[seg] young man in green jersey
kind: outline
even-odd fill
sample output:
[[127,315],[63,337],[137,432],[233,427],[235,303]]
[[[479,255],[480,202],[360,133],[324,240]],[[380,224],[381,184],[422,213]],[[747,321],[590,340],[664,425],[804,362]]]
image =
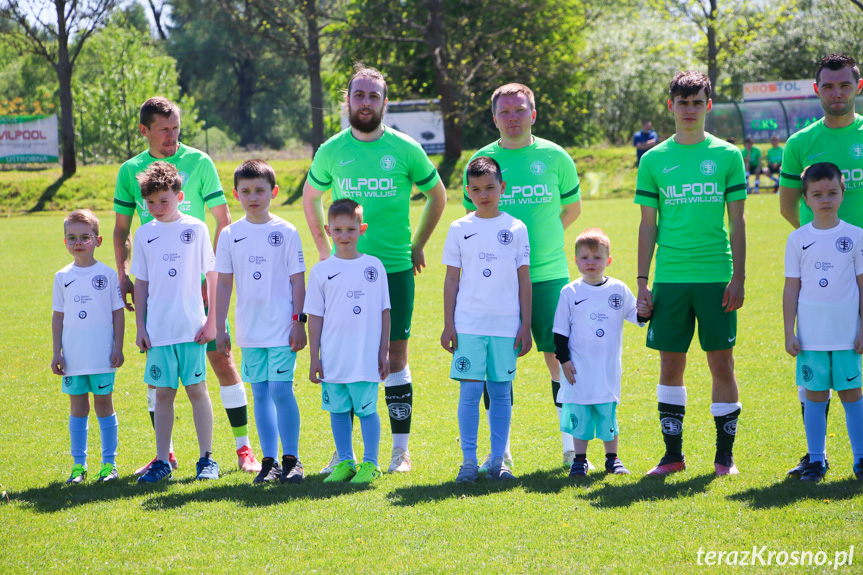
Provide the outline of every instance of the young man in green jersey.
[[[115,256],[122,295],[128,311],[134,311],[134,287],[129,275],[131,252],[130,232],[133,215],[137,212],[142,225],[153,219],[142,196],[136,177],[156,161],[166,161],[177,168],[183,181],[183,201],[178,205],[180,213],[204,221],[208,207],[216,221],[216,238],[232,222],[226,199],[213,162],[205,153],[185,145],[179,141],[180,127],[180,109],[167,98],[155,97],[147,100],[140,109],[139,133],[148,141],[148,149],[124,163],[119,170],[114,197],[115,225],[113,237]],[[251,474],[261,470],[249,442],[246,392],[235,365],[231,352],[223,353],[216,351],[215,342],[207,344],[207,357],[219,381],[221,398],[235,437],[239,468]],[[147,398],[152,422],[155,410],[155,387],[149,386]],[[139,475],[146,473],[150,463],[135,471]],[[171,448],[170,463],[176,468],[177,463]],[[202,296],[207,306],[207,297],[202,287]],[[132,303],[127,300],[127,296],[132,296]]]
[[[413,399],[412,377],[408,364],[408,347],[414,298],[414,277],[426,266],[424,248],[443,212],[446,202],[446,190],[435,168],[419,144],[410,137],[382,124],[387,100],[387,84],[378,70],[357,64],[345,97],[351,126],[329,139],[316,153],[304,187],[303,204],[305,215],[322,262],[331,255],[331,246],[324,229],[322,194],[332,189],[332,200],[350,198],[362,206],[369,231],[359,239],[358,250],[381,259],[386,271],[391,302],[390,363],[391,370],[384,382],[393,440],[393,450],[388,472],[405,472],[410,470],[409,439]],[[412,237],[409,216],[410,200],[414,184],[427,199],[418,227]],[[339,461],[337,454],[323,472],[328,474]]]
[[[747,137],[744,142],[743,158],[746,171],[746,178],[747,190],[755,194],[759,193],[761,169],[761,160],[762,154],[759,148],[754,147],[754,141],[751,137]],[[754,176],[754,188],[749,188],[749,180],[750,176]]]
[[[647,335],[647,346],[660,351],[660,379],[657,392],[661,429],[667,452],[648,475],[663,475],[686,469],[681,440],[687,395],[683,377],[689,348],[697,319],[699,339],[707,358],[712,377],[712,412],[717,432],[715,466],[716,475],[737,474],[732,452],[741,407],[734,369],[733,347],[736,342],[736,310],[744,304],[745,236],[744,205],[746,194],[743,159],[739,148],[704,132],[705,117],[713,104],[710,98],[711,84],[706,75],[698,72],[681,72],[671,81],[668,107],[675,117],[675,135],[644,154],[639,167],[635,202],[641,206],[638,248],[638,302],[653,312]],[[656,247],[655,278],[652,291],[648,286],[648,275]],[[731,230],[726,230],[724,217],[726,208]]]
[[[555,310],[561,289],[569,282],[568,264],[564,247],[564,230],[577,219],[581,211],[579,179],[574,161],[563,148],[547,140],[533,136],[532,129],[537,117],[534,94],[525,84],[511,83],[497,88],[491,98],[491,109],[494,122],[500,133],[500,139],[480,149],[471,159],[481,156],[491,157],[497,161],[505,173],[507,188],[500,200],[500,210],[520,220],[527,226],[531,248],[532,318],[531,330],[538,351],[542,352],[550,375],[552,396],[557,412],[554,428],[558,427],[561,405],[556,401],[560,385],[560,367],[556,358],[552,330]],[[569,469],[575,454],[572,435],[561,433],[564,468]],[[465,192],[462,205],[472,212],[476,207]],[[507,443],[505,460],[511,466],[512,457]],[[467,174],[465,170],[464,185],[467,190]],[[485,404],[489,408],[489,399],[486,393]],[[487,461],[480,469],[485,470]]]
[[[824,113],[823,118],[792,135],[786,143],[783,155],[779,190],[781,214],[795,229],[814,220],[812,211],[802,200],[802,174],[806,167],[819,162],[829,162],[838,166],[843,175],[846,188],[845,196],[838,213],[839,219],[859,227],[863,226],[863,117],[855,112],[855,98],[863,89],[863,80],[853,58],[840,54],[829,54],[822,59],[816,71],[814,87]],[[799,476],[809,461],[809,457],[806,453],[797,465],[788,471],[788,475]],[[800,390],[801,413],[805,411],[805,394]]]
[[762,171],[775,183],[773,193],[778,193],[780,180],[779,179],[781,169],[782,157],[784,148],[780,146],[780,138],[775,135],[771,137],[771,147],[766,154],[766,168]]

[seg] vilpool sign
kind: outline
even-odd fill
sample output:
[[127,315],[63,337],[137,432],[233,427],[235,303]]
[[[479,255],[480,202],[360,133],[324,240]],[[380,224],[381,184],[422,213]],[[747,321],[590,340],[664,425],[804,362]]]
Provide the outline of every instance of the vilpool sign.
[[806,79],[802,80],[795,80],[766,82],[744,83],[744,101],[787,99],[818,97],[814,92],[812,79]]
[[0,116],[0,164],[37,163],[56,163],[59,159],[58,120],[56,115],[40,116]]

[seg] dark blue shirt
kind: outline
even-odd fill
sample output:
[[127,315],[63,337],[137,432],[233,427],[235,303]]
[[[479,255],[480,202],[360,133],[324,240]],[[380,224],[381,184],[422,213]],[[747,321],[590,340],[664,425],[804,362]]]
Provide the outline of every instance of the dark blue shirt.
[[[633,141],[633,146],[637,146],[638,144],[645,143],[651,140],[658,140],[658,135],[654,130],[650,130],[650,131],[646,133],[642,131],[639,131],[634,134]],[[648,150],[646,149],[636,149],[637,159],[640,160],[641,156]]]

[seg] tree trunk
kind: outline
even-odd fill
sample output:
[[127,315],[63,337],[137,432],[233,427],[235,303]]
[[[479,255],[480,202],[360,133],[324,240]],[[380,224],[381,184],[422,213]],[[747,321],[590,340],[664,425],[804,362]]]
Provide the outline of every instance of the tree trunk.
[[717,92],[718,68],[717,59],[719,50],[716,41],[716,19],[718,15],[718,8],[717,6],[718,0],[710,0],[710,11],[707,15],[706,21],[707,29],[707,51],[708,75],[714,94]]
[[310,85],[310,102],[312,126],[311,140],[312,152],[312,158],[324,141],[324,99],[321,75],[321,55],[319,33],[317,21],[317,0],[308,0],[303,5],[305,18],[307,25],[308,40],[307,63]]
[[240,138],[239,145],[244,148],[255,142],[255,130],[253,122],[252,105],[256,82],[254,78],[254,61],[250,58],[245,58],[236,64],[235,70],[238,88],[238,95],[237,126]]
[[444,16],[444,0],[426,0],[429,17],[427,29],[427,37],[431,49],[434,66],[435,79],[444,120],[445,150],[444,155],[445,159],[453,160],[459,158],[462,152],[462,129],[454,82],[448,73],[449,61],[446,49],[446,42]]
[[61,157],[63,176],[68,178],[76,174],[77,166],[75,142],[74,108],[71,83],[73,70],[73,65],[70,59],[68,44],[69,38],[68,34],[64,2],[56,2],[58,21],[58,49],[57,62],[54,66],[58,79],[60,106],[61,144],[62,148]]

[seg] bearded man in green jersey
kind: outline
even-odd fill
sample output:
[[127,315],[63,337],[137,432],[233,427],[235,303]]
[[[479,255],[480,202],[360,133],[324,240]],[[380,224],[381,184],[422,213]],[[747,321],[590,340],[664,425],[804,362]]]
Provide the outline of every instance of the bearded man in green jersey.
[[[801,177],[806,167],[819,162],[830,162],[838,166],[843,175],[846,188],[845,196],[838,213],[840,219],[858,227],[863,226],[863,117],[855,112],[855,98],[863,89],[859,68],[852,57],[840,54],[829,54],[822,59],[816,71],[814,89],[819,98],[824,115],[822,119],[793,134],[786,143],[782,159],[779,190],[781,214],[795,229],[813,220],[812,210],[802,200],[802,186]],[[810,459],[808,453],[802,457],[797,465],[788,471],[788,475],[799,476]],[[802,386],[798,388],[802,413],[805,408],[805,391]]]
[[[131,248],[130,231],[133,216],[137,210],[141,225],[153,220],[141,195],[136,176],[157,161],[165,161],[176,166],[182,178],[184,199],[179,206],[180,212],[204,221],[208,207],[217,223],[215,236],[217,240],[222,229],[232,222],[221,183],[212,160],[207,154],[179,142],[180,124],[180,109],[167,98],[155,97],[147,100],[140,109],[139,133],[148,141],[148,149],[124,163],[119,170],[114,195],[115,226],[113,236],[115,256],[122,295],[127,309],[132,312],[134,300],[130,303],[126,296],[134,296],[134,287],[129,275]],[[223,353],[216,351],[215,341],[207,345],[207,357],[220,383],[220,393],[236,442],[238,463],[243,472],[256,473],[261,470],[249,442],[246,392],[230,351]],[[155,388],[148,387],[148,406],[152,421],[155,407]],[[149,463],[135,472],[142,476],[148,470]],[[177,467],[172,448],[170,456],[172,466]],[[202,290],[206,306],[206,291]]]
[[[408,447],[413,403],[412,377],[408,364],[408,349],[414,298],[414,278],[425,266],[424,247],[440,219],[446,204],[446,191],[438,173],[419,144],[408,136],[382,124],[387,98],[387,85],[379,70],[358,64],[348,85],[347,98],[350,126],[324,143],[315,155],[303,192],[304,212],[321,260],[330,257],[331,249],[324,227],[322,194],[332,189],[332,200],[350,198],[362,205],[368,229],[358,242],[358,250],[381,259],[386,271],[391,302],[390,373],[385,380],[385,394],[393,437],[393,450],[388,472],[406,472],[412,468]],[[409,210],[411,194],[414,184],[428,199],[416,231],[411,238]],[[337,454],[323,472],[328,474],[339,461]]]
[[[533,136],[532,129],[537,117],[534,94],[525,84],[511,83],[497,88],[491,97],[491,112],[501,138],[479,150],[471,159],[482,156],[494,158],[501,167],[507,186],[499,201],[500,209],[522,221],[527,226],[531,251],[530,271],[532,287],[532,333],[538,351],[542,352],[550,375],[553,401],[557,409],[556,429],[561,407],[558,398],[560,383],[560,366],[554,354],[553,319],[560,291],[569,281],[568,265],[564,248],[564,230],[577,219],[581,211],[581,200],[578,174],[573,160],[563,148],[547,140]],[[572,435],[561,433],[564,467],[569,468],[575,455]],[[469,211],[477,209],[465,192],[462,205]],[[508,466],[513,464],[508,442],[505,457]],[[486,409],[490,403],[486,394]],[[465,172],[465,191],[468,182]]]
[[[675,135],[647,152],[639,165],[635,203],[641,206],[638,246],[638,303],[653,312],[647,335],[647,346],[660,351],[660,379],[657,392],[661,429],[667,452],[648,475],[663,475],[686,469],[682,450],[683,424],[687,396],[683,381],[687,355],[697,319],[699,340],[706,354],[712,378],[712,412],[717,432],[715,466],[716,475],[738,474],[732,452],[741,407],[734,368],[733,349],[737,336],[736,310],[743,306],[745,269],[745,231],[744,208],[746,188],[743,158],[738,148],[704,131],[705,118],[712,105],[710,80],[700,72],[681,72],[671,81],[668,107],[675,117]],[[652,291],[648,288],[648,275],[656,247],[655,278]],[[730,241],[724,218],[726,209],[730,225]]]

